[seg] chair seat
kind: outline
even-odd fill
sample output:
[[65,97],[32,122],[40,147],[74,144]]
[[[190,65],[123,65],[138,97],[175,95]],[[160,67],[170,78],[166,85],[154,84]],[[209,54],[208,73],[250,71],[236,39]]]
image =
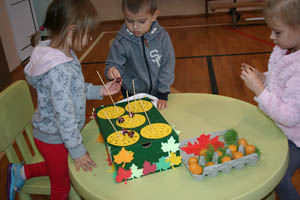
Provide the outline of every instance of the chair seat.
[[48,176],[46,176],[42,177],[32,178],[26,181],[24,186],[21,191],[22,192],[32,194],[37,194],[50,195],[50,181]]
[[[21,191],[25,193],[34,194],[39,194],[50,195],[50,181],[49,177],[45,176],[46,177],[42,177],[32,178],[26,181],[24,186]],[[35,154],[27,164],[42,162],[44,160],[42,156],[39,154]]]
[[39,154],[38,154],[36,155],[35,155],[30,159],[28,163],[25,164],[28,164],[36,163],[44,161],[43,157]]

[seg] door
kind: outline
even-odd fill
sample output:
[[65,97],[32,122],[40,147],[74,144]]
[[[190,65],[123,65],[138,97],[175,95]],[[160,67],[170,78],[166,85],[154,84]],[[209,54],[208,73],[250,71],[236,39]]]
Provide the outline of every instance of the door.
[[5,3],[7,11],[13,31],[15,44],[18,50],[19,56],[21,61],[23,61],[29,57],[31,55],[33,48],[30,41],[32,35],[38,30],[37,27],[37,23],[36,23],[34,11],[31,0],[5,0]]

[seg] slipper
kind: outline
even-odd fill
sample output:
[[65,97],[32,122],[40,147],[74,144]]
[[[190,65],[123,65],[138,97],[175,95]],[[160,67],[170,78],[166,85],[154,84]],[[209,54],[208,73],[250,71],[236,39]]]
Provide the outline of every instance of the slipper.
[[7,173],[7,185],[6,183],[7,189],[6,187],[7,191],[7,200],[14,200],[16,192],[15,190],[14,192],[14,181],[13,168],[13,164],[8,164]]
[[15,198],[16,192],[19,192],[22,188],[24,185],[25,181],[21,176],[21,170],[23,166],[23,163],[19,164],[9,164],[7,170],[7,200],[14,200]]
[[19,164],[14,164],[15,170],[14,169],[15,174],[14,175],[15,187],[17,188],[17,192],[21,192],[20,191],[23,187],[25,183],[25,181],[21,176],[21,171],[24,164],[24,162],[23,162]]

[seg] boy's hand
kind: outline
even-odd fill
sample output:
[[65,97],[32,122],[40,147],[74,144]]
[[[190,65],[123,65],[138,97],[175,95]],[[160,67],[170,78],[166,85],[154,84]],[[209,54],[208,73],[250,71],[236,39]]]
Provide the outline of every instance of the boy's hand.
[[167,101],[166,100],[158,99],[157,106],[159,110],[163,110],[163,109],[167,108]]
[[114,80],[121,77],[120,74],[119,70],[115,67],[112,67],[108,69],[107,75],[109,79]]
[[76,169],[78,171],[80,171],[80,167],[81,168],[85,171],[92,171],[93,168],[97,167],[95,163],[91,158],[88,153],[87,153],[82,156],[74,160]]
[[259,96],[262,91],[264,90],[264,86],[263,82],[260,78],[258,74],[261,72],[257,73],[258,71],[254,70],[256,69],[246,64],[242,64],[242,71],[240,76],[243,81],[244,81],[246,86],[253,92],[254,92],[256,96]]
[[118,82],[117,82],[116,78],[115,80],[107,82],[105,85],[109,93],[109,94],[108,94],[105,88],[100,89],[100,96],[107,96],[110,94],[111,95],[113,95],[119,92],[122,84],[122,81]]

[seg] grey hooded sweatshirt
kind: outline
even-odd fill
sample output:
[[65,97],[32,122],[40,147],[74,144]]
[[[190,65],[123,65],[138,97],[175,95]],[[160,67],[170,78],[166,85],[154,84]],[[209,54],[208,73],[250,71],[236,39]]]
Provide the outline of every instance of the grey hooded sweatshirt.
[[75,159],[80,157],[86,153],[86,150],[82,143],[82,138],[80,132],[85,123],[86,99],[103,99],[100,95],[100,88],[103,89],[102,86],[96,86],[84,82],[84,78],[82,72],[80,63],[75,54],[71,51],[73,58],[68,57],[60,51],[54,48],[49,47],[50,41],[39,42],[41,43],[35,47],[28,63],[24,69],[27,81],[35,88],[37,92],[38,102],[37,109],[33,117],[32,122],[34,127],[33,132],[34,137],[43,142],[50,144],[57,144],[64,143],[64,145],[68,150],[72,158]]
[[174,80],[175,57],[172,43],[166,30],[155,21],[152,25],[150,31],[146,33],[141,37],[137,37],[127,29],[126,24],[124,23],[114,40],[110,49],[109,55],[106,61],[105,77],[107,74],[108,69],[114,66],[119,70],[123,81],[122,87],[130,93],[133,94],[132,80],[134,80],[135,89],[136,93],[147,93],[155,96],[161,99],[167,100],[168,94],[170,91],[170,87]]

